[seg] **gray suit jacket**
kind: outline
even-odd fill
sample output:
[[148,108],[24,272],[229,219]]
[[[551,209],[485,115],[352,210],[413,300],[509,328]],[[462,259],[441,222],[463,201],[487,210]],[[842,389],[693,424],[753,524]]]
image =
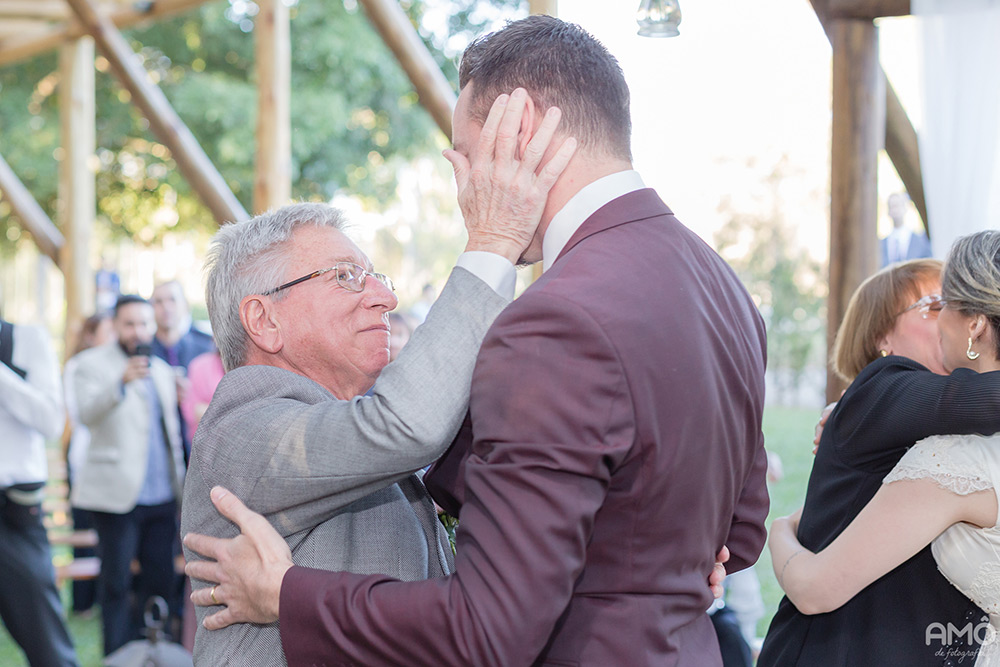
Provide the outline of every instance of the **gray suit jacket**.
[[84,465],[74,478],[71,497],[72,506],[95,511],[123,514],[134,509],[145,477],[149,448],[149,428],[162,428],[169,447],[172,465],[171,479],[176,497],[179,501],[184,477],[183,446],[181,440],[174,373],[166,363],[155,357],[150,357],[150,370],[162,410],[162,424],[151,425],[149,409],[142,382],[133,381],[121,388],[121,381],[128,359],[116,341],[102,346],[86,350],[77,356],[76,371],[73,375],[75,396],[80,419],[90,430],[91,438]]
[[[185,491],[181,530],[223,537],[237,536],[239,530],[216,512],[208,496],[212,485],[224,485],[252,509],[265,515],[290,545],[296,565],[369,574],[379,573],[410,581],[448,574],[452,553],[437,520],[434,505],[414,472],[431,463],[449,446],[466,413],[473,367],[482,338],[507,301],[470,273],[457,267],[430,313],[395,362],[384,368],[370,395],[342,402],[309,378],[269,366],[244,366],[225,375],[196,433]],[[220,608],[199,608],[194,662],[199,665],[285,665],[277,623],[266,625],[241,624],[210,633],[201,626],[204,616]],[[185,549],[187,559],[198,557]],[[204,584],[193,580],[196,590]]]

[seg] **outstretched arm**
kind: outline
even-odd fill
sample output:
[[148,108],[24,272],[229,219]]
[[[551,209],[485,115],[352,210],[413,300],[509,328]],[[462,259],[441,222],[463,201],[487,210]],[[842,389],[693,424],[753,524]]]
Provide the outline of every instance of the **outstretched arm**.
[[871,501],[833,543],[817,554],[807,550],[797,541],[798,514],[777,519],[772,524],[769,545],[776,577],[789,598],[801,612],[808,615],[828,612],[837,609],[866,587],[916,554],[947,528],[957,522],[968,522],[978,526],[994,526],[997,521],[997,500],[993,488],[959,496],[929,478],[913,480],[905,479],[883,485]]

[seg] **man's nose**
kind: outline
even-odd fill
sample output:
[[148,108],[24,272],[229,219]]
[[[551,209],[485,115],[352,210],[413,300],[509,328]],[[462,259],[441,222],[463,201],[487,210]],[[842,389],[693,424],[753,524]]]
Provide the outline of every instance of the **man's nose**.
[[398,300],[393,291],[387,286],[379,280],[372,276],[368,276],[365,282],[364,295],[366,307],[378,309],[385,311],[392,311],[398,304]]

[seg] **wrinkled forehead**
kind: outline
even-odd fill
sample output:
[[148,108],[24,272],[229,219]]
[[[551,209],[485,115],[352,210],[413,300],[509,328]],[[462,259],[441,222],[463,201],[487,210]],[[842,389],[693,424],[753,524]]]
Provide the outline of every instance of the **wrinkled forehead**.
[[289,247],[288,258],[296,270],[315,271],[331,267],[340,262],[349,262],[357,264],[368,270],[372,269],[371,261],[359,247],[341,231],[331,227],[321,227],[309,226],[300,228],[293,234]]

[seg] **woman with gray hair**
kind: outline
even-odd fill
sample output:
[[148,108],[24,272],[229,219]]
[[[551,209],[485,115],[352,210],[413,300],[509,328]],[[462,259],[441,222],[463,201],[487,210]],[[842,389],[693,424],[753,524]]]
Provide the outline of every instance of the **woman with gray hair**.
[[[977,667],[1000,666],[1000,543],[997,499],[1000,492],[1000,435],[946,435],[928,437],[911,448],[885,478],[880,489],[852,523],[832,543],[815,553],[803,547],[797,538],[799,514],[775,520],[771,530],[770,547],[776,575],[787,596],[803,614],[821,614],[838,609],[879,578],[905,562],[930,544],[939,569],[952,584],[989,615],[969,619],[968,628],[936,623],[919,629],[928,645],[952,643],[956,632],[969,638],[962,649],[952,646],[937,655],[959,662],[978,653]],[[980,374],[1000,370],[1000,231],[985,231],[959,239],[953,247],[943,270],[941,296],[928,299],[926,304],[939,311],[938,323],[945,370],[968,369]],[[924,586],[928,582],[914,581],[913,586]]]

